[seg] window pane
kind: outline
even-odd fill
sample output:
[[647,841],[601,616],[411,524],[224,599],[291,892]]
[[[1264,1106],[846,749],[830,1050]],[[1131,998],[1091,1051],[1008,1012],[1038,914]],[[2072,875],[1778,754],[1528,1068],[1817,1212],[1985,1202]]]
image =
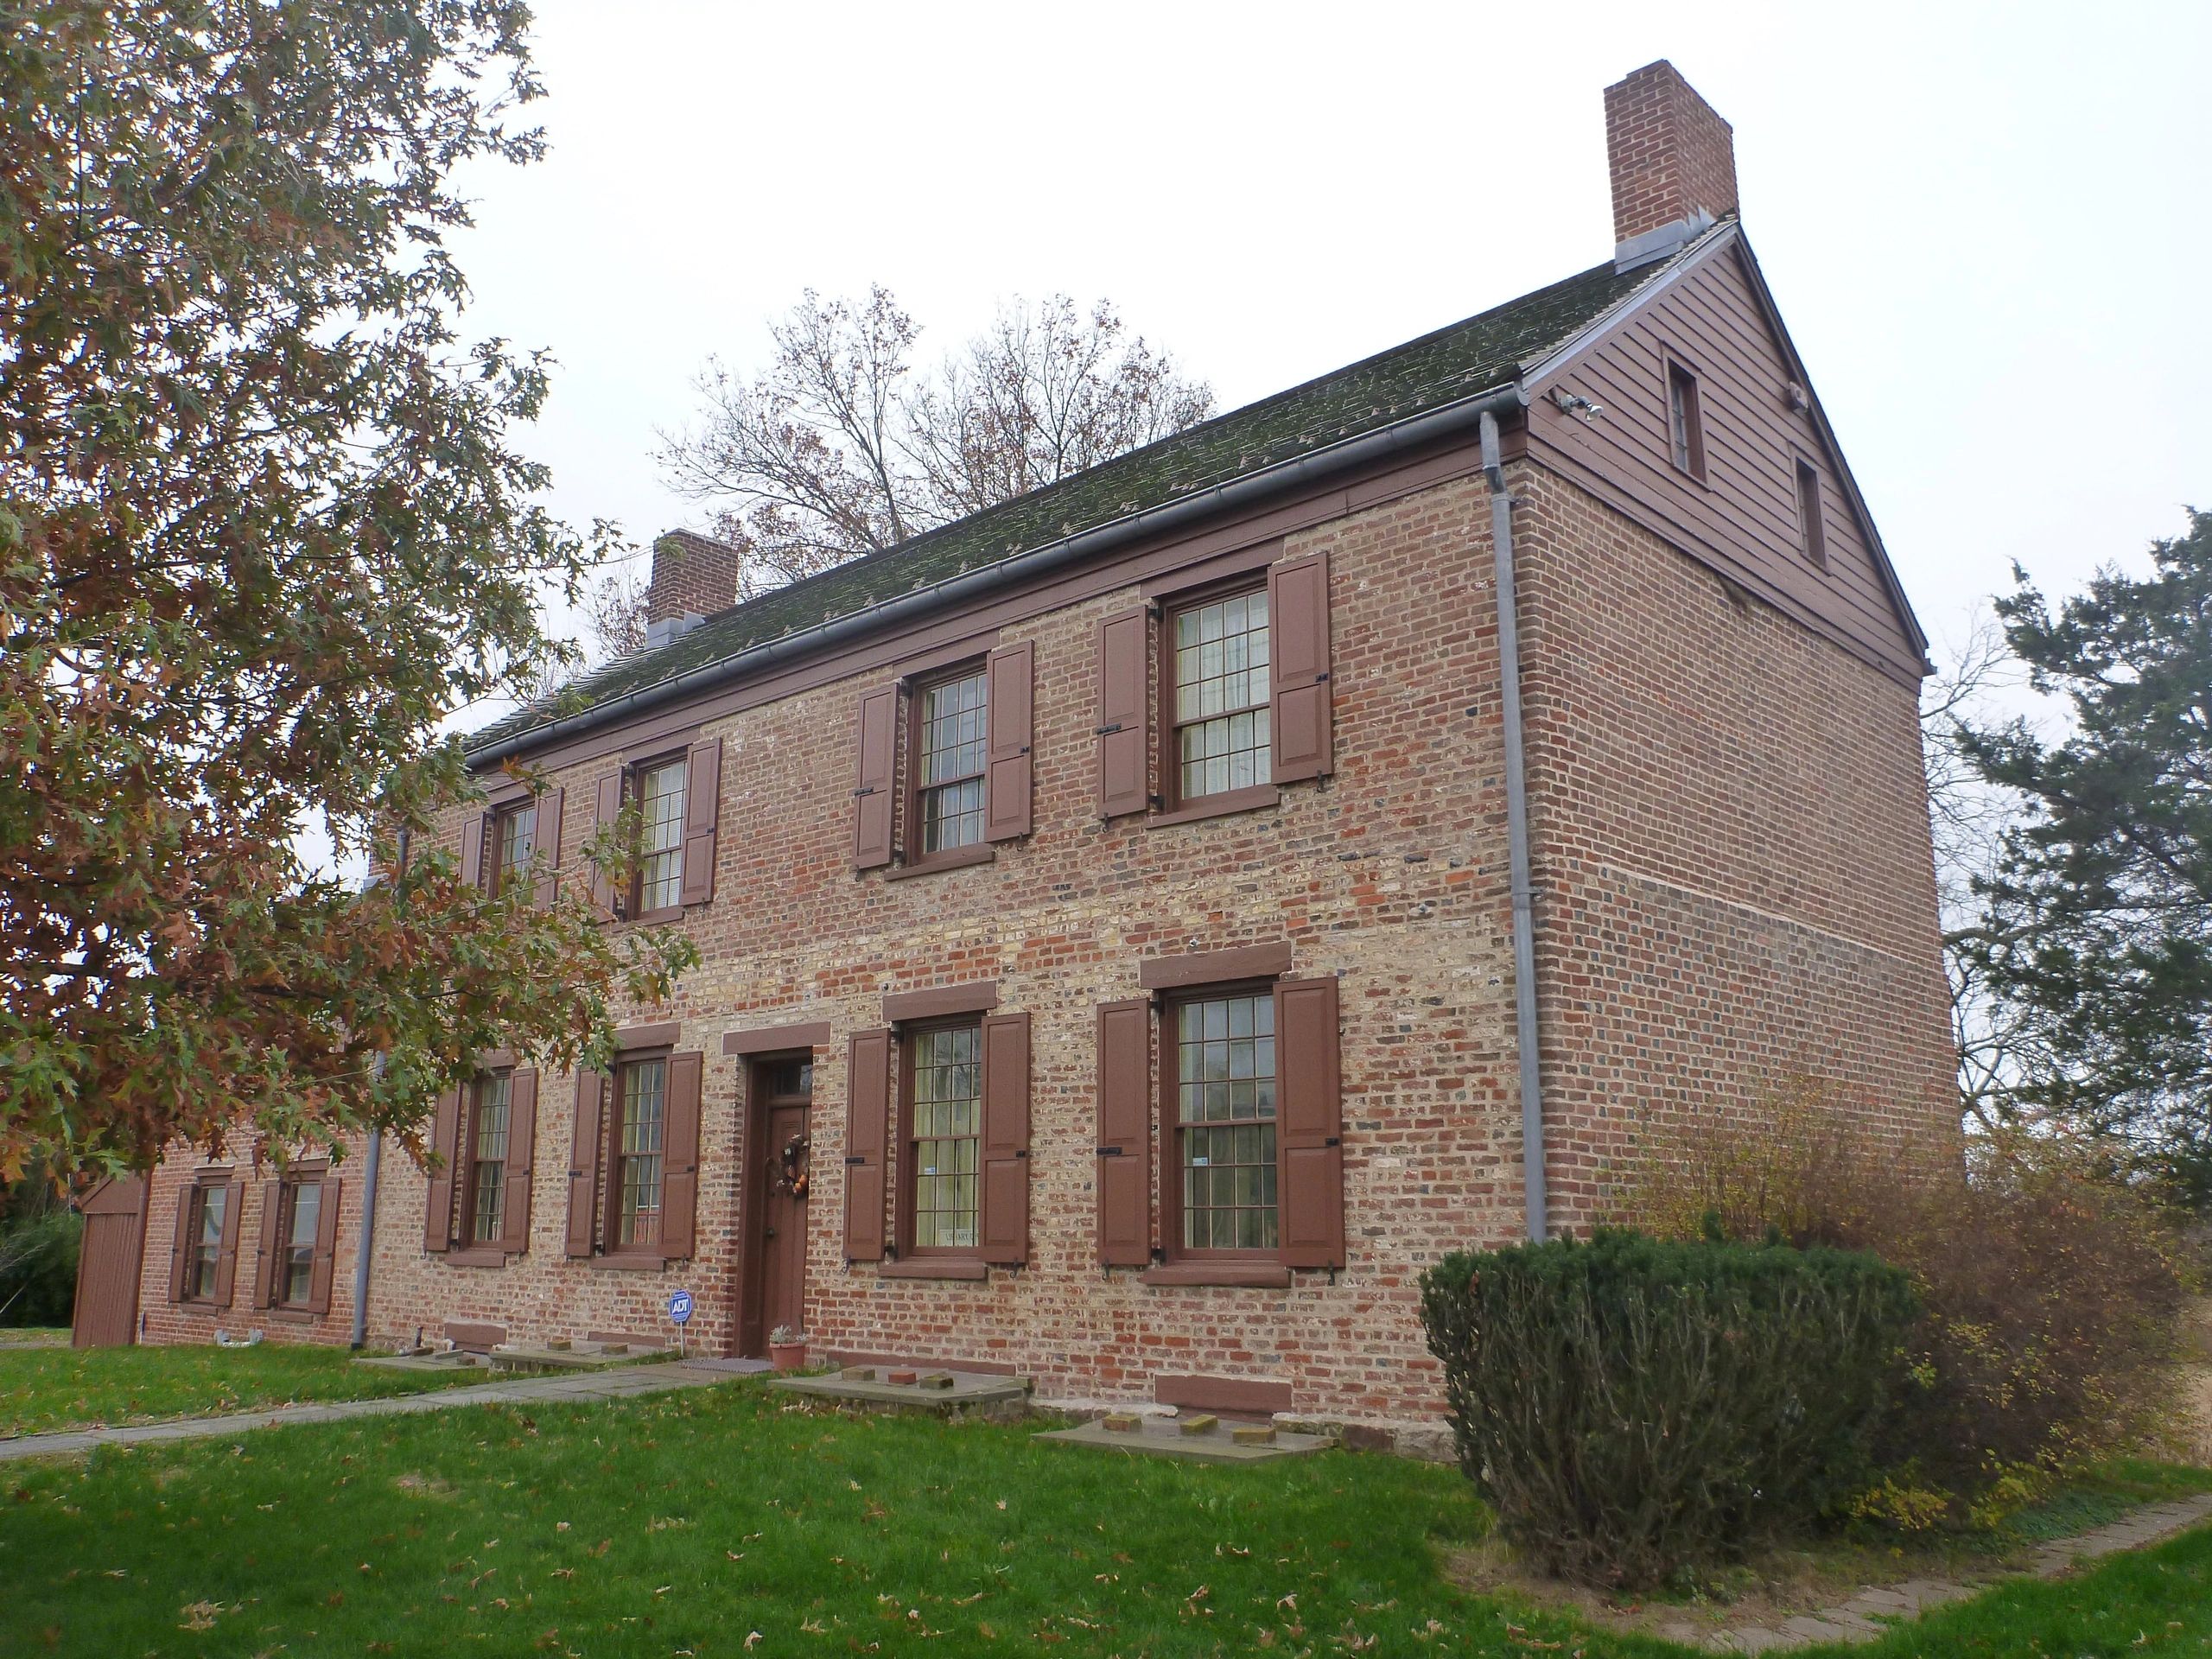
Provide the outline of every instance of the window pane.
[[626,1066],[620,1071],[620,1111],[617,1152],[618,1243],[626,1245],[657,1242],[662,1203],[662,1154],[665,1096],[665,1061],[652,1060]]
[[1183,1179],[1184,1244],[1188,1249],[1261,1250],[1275,1249],[1278,1233],[1275,1167],[1274,1000],[1268,994],[1185,1001],[1177,1011],[1177,1060]]
[[496,889],[504,891],[513,873],[529,862],[534,854],[537,805],[533,803],[500,813],[496,822]]
[[1188,799],[1263,785],[1271,779],[1271,719],[1268,706],[1269,650],[1267,594],[1261,590],[1179,612],[1174,620],[1174,700],[1180,798]]
[[968,1026],[919,1032],[909,1040],[912,1077],[912,1137],[909,1144],[913,1198],[913,1244],[918,1249],[973,1248],[977,1242],[977,1181],[980,1116],[980,1027]]
[[512,1121],[512,1078],[503,1074],[484,1078],[477,1086],[477,1103],[472,1135],[468,1198],[470,1205],[471,1238],[479,1243],[491,1243],[503,1236],[505,1165]]
[[213,1297],[229,1195],[228,1185],[206,1185],[196,1188],[194,1195],[200,1207],[200,1221],[194,1240],[189,1290],[192,1295],[207,1300]]
[[285,1306],[304,1306],[310,1300],[315,1249],[320,1219],[321,1182],[289,1185],[284,1189],[290,1208],[289,1224],[285,1231],[285,1243],[278,1268],[281,1274],[278,1300]]
[[987,735],[986,677],[980,673],[923,689],[918,718],[919,751],[917,760],[922,849],[925,854],[979,843],[982,838]]
[[673,907],[682,903],[682,843],[685,812],[686,762],[677,760],[650,768],[639,776],[638,798],[640,810],[639,879],[640,909],[647,911]]

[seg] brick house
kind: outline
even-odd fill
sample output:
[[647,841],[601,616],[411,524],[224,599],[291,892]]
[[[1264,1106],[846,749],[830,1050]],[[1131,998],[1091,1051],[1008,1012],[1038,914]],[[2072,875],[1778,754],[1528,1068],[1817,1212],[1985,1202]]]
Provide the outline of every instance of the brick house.
[[[1744,236],[1728,126],[1662,61],[1606,91],[1617,250],[1593,269],[999,507],[740,606],[731,550],[680,533],[656,550],[650,645],[586,679],[582,709],[529,709],[472,740],[491,796],[448,830],[475,879],[582,881],[613,927],[661,922],[687,930],[703,956],[668,1006],[635,1011],[611,1075],[551,1076],[500,1056],[436,1115],[437,1173],[387,1160],[377,1190],[364,1329],[371,1342],[662,1333],[671,1290],[695,1294],[694,1345],[753,1355],[778,1324],[804,1328],[816,1351],[1017,1370],[1058,1399],[1161,1399],[1402,1427],[1435,1418],[1438,1385],[1417,1325],[1417,1274],[1449,1249],[1589,1224],[1656,1122],[1756,1110],[1788,1077],[1808,1073],[1898,1140],[1955,1133],[1950,1047],[1916,710],[1925,644]],[[276,1334],[344,1339],[363,1232],[360,1179],[326,1173],[309,1221],[297,1192],[225,1166],[156,1173],[140,1294],[149,1338],[289,1318]],[[576,849],[627,803],[641,812],[642,868],[626,893],[595,881]],[[512,756],[547,780],[535,796],[497,771]]]

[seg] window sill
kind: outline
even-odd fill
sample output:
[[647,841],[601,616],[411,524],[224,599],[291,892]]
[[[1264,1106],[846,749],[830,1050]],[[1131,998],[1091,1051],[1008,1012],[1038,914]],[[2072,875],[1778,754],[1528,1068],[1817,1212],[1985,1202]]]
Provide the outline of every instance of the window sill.
[[979,843],[908,862],[892,866],[885,870],[884,880],[893,880],[991,862],[995,859],[996,847],[989,843]]
[[1290,1268],[1279,1263],[1262,1262],[1217,1262],[1188,1261],[1154,1266],[1140,1274],[1142,1283],[1153,1286],[1206,1286],[1284,1289],[1291,1286]]
[[626,1254],[597,1255],[588,1259],[591,1270],[604,1272],[662,1272],[678,1258],[670,1258],[658,1255]]
[[446,1261],[452,1266],[473,1268],[505,1267],[512,1258],[506,1252],[494,1249],[464,1248],[449,1249],[444,1253]]
[[618,919],[639,925],[658,925],[682,919],[685,912],[685,907],[681,905],[672,906],[664,906],[641,912],[634,915],[623,915]]
[[322,1317],[306,1308],[278,1306],[264,1310],[268,1318],[292,1324],[312,1324]]
[[917,1256],[881,1262],[877,1272],[880,1278],[982,1281],[988,1279],[988,1264],[973,1258]]
[[1281,790],[1277,785],[1269,785],[1207,796],[1170,810],[1156,812],[1147,819],[1147,828],[1156,828],[1275,806],[1281,803]]

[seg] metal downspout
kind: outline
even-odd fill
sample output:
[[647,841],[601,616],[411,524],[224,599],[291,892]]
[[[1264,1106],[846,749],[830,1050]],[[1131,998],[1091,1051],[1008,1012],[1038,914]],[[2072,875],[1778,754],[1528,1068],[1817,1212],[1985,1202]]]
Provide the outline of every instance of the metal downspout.
[[[365,1345],[367,1299],[370,1284],[381,1160],[381,1129],[372,1128],[366,1153],[360,1237],[354,1278],[350,1347],[357,1351]],[[411,839],[410,832],[404,829],[399,833],[397,851],[399,871],[404,874],[407,865]],[[384,1057],[380,1052],[374,1062],[380,1072],[384,1065]]]
[[1534,1242],[1548,1235],[1545,1135],[1541,1080],[1533,919],[1533,887],[1525,768],[1512,515],[1515,501],[1505,486],[1497,416],[1486,409],[1478,420],[1482,459],[1490,493],[1497,612],[1512,919],[1516,1036],[1523,1128],[1523,1171],[1527,1235]]

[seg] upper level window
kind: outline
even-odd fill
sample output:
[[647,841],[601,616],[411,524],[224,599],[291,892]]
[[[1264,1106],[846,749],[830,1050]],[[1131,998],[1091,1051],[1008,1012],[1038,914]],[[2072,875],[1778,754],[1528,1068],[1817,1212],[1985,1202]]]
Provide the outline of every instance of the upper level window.
[[1821,477],[1816,467],[1801,456],[1795,464],[1802,546],[1808,560],[1818,568],[1827,569]]
[[608,1185],[613,1211],[611,1233],[615,1249],[658,1243],[663,1202],[664,1146],[666,1111],[667,1060],[663,1057],[629,1062],[618,1066],[615,1075],[616,1112],[613,1143],[615,1161]]
[[280,1185],[277,1255],[274,1267],[276,1306],[304,1309],[310,1304],[323,1189],[321,1180],[286,1181]]
[[640,814],[636,911],[641,915],[681,907],[683,890],[683,847],[686,807],[686,760],[681,757],[641,766],[635,774],[634,794]]
[[1277,1187],[1275,1013],[1273,992],[1265,990],[1186,1001],[1175,1006],[1175,1147],[1180,1186],[1181,1245],[1185,1251],[1274,1250],[1280,1237]]
[[1668,362],[1669,427],[1673,466],[1702,482],[1707,474],[1698,378],[1679,363]]
[[1169,613],[1172,741],[1177,803],[1268,785],[1271,780],[1270,649],[1268,590],[1262,588],[1196,602]]
[[981,843],[984,832],[987,745],[987,679],[979,667],[921,687],[916,701],[914,754],[914,820],[918,827],[919,857]]
[[493,823],[493,892],[504,892],[516,874],[528,865],[535,852],[537,815],[537,804],[532,798],[495,812]]
[[982,1091],[980,1021],[916,1030],[907,1037],[910,1134],[905,1150],[912,1202],[912,1248],[917,1251],[973,1250],[978,1244],[978,1161]]
[[216,1297],[223,1240],[232,1191],[231,1185],[201,1183],[191,1188],[189,1198],[194,1212],[188,1232],[188,1253],[183,1277],[184,1295],[188,1300],[212,1300]]
[[472,1089],[474,1097],[464,1142],[466,1154],[464,1237],[473,1243],[497,1243],[504,1237],[505,1183],[512,1115],[512,1074],[499,1072],[480,1077]]

